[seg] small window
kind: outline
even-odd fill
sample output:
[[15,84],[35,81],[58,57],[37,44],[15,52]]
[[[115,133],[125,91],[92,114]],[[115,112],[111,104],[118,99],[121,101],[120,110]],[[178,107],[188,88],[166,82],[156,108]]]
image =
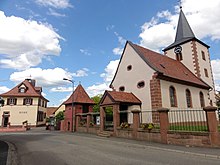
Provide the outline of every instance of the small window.
[[119,91],[125,91],[125,87],[124,86],[120,86],[122,87],[119,87]]
[[205,52],[203,51],[201,51],[203,61],[204,60],[206,60],[205,56]]
[[31,98],[25,98],[23,101],[23,105],[32,105],[33,99]]
[[10,98],[8,99],[7,100],[7,105],[16,105],[17,103],[17,99],[15,98]]
[[192,108],[192,102],[191,93],[189,89],[186,89],[186,96],[187,108]]
[[127,67],[127,71],[130,71],[132,69],[132,65],[128,65]]
[[169,89],[170,97],[170,103],[171,107],[177,107],[177,102],[176,95],[176,91],[174,87],[172,85]]
[[204,69],[205,77],[209,77],[208,74],[208,70],[206,69]]
[[143,81],[139,82],[138,81],[137,87],[139,88],[143,88],[145,86],[145,82]]
[[180,53],[177,53],[176,56],[176,60],[178,61],[182,61],[183,59],[181,51]]
[[199,93],[200,103],[201,107],[205,107],[205,105],[204,96],[202,92]]
[[25,88],[20,88],[19,91],[19,93],[25,93],[26,89],[25,91]]

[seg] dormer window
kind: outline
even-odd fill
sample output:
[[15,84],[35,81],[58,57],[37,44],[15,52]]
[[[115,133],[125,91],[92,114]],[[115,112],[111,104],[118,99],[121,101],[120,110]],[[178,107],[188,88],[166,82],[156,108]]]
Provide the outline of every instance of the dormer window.
[[25,88],[20,88],[19,91],[19,93],[25,93],[26,89],[25,91]]

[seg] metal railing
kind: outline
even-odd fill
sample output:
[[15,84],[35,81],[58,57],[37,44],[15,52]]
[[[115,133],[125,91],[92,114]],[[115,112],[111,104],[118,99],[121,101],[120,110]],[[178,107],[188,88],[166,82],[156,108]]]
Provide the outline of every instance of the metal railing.
[[176,110],[170,110],[168,114],[170,126],[169,130],[176,131],[193,132],[207,132],[208,130],[207,122],[206,117],[205,111],[200,109],[178,109]]

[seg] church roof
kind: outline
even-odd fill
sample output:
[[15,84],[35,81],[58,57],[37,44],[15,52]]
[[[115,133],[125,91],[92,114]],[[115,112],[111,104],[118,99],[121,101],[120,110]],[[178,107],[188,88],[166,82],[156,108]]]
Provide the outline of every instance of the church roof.
[[[45,99],[41,94],[41,92],[42,88],[40,87],[35,87],[35,82],[33,85],[32,81],[36,82],[34,81],[36,80],[26,79],[25,80],[9,91],[5,93],[1,94],[1,96],[6,97],[41,97]],[[20,87],[23,86],[27,89],[26,90],[24,93],[20,92],[19,91],[19,87]]]
[[65,105],[67,104],[71,104],[72,102],[77,103],[93,104],[95,104],[93,100],[91,99],[90,98],[84,89],[81,84],[79,84],[72,94],[64,103]]
[[168,50],[176,46],[187,42],[191,40],[195,40],[207,47],[209,48],[209,46],[204,43],[196,38],[186,18],[184,13],[183,12],[181,8],[179,16],[178,24],[176,32],[176,35],[174,43],[173,43],[164,49],[164,51]]
[[101,106],[102,105],[106,103],[103,103],[105,99],[107,96],[111,99],[112,103],[121,103],[136,104],[140,105],[141,103],[141,101],[132,93],[117,91],[108,91],[106,90],[103,96],[100,101]]
[[[127,41],[126,46],[127,44],[131,45],[131,46],[142,59],[148,65],[154,70],[155,70],[157,74],[157,78],[175,82],[182,84],[199,87],[203,88],[208,89],[211,87],[208,85],[203,81],[191,72],[185,65],[178,61],[153,51],[142,47],[132,43],[133,42]],[[116,77],[114,77],[111,83],[112,84],[115,78]],[[116,72],[115,76],[117,74],[117,70]],[[123,54],[122,57],[120,58],[123,58]]]

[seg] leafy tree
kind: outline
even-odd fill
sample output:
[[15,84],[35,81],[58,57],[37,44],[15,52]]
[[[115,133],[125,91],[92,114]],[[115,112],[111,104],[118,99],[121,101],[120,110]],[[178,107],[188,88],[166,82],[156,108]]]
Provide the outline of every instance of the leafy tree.
[[99,112],[100,110],[100,108],[99,103],[103,95],[101,94],[99,94],[91,98],[95,103],[95,105],[93,107],[93,112]]
[[64,120],[64,113],[65,112],[61,111],[55,116],[56,121],[59,121]]

